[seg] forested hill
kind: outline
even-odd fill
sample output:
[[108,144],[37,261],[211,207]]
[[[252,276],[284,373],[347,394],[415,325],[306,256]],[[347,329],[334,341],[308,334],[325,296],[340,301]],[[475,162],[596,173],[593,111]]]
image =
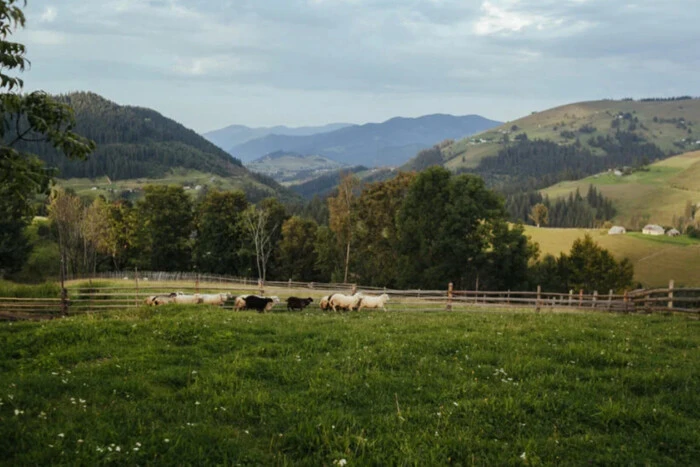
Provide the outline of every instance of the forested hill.
[[113,180],[161,176],[172,168],[179,167],[225,176],[249,176],[248,172],[239,161],[193,131],[151,109],[119,105],[96,94],[88,92],[79,92],[57,96],[58,100],[70,104],[75,112],[77,133],[96,141],[97,148],[87,161],[71,161],[46,144],[29,143],[23,148],[36,154],[50,166],[58,168],[60,178],[93,178],[107,175]]
[[448,145],[441,145],[422,151],[404,166],[403,170],[420,170],[432,165],[442,165],[455,172],[471,172],[483,176],[490,185],[507,192],[515,192],[542,188],[563,180],[573,180],[609,169],[639,166],[683,152],[700,148],[700,99],[683,96],[678,98],[606,100],[576,103],[538,112]]

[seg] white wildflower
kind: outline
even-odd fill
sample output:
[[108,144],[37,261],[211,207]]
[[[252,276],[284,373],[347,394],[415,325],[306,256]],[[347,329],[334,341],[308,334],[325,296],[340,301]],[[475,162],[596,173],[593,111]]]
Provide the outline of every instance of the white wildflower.
[[62,437],[65,437],[64,433],[60,433],[59,432],[58,437],[64,438]]
[[526,460],[527,456],[526,458],[526,452],[523,452],[520,456],[521,459]]

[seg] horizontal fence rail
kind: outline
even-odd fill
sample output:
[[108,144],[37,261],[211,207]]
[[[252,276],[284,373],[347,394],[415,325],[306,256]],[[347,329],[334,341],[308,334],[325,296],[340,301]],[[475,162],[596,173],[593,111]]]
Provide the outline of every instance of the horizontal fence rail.
[[[132,271],[117,273],[113,272],[72,279],[69,285],[63,289],[62,296],[41,298],[0,297],[0,320],[33,319],[46,319],[75,314],[142,307],[150,296],[181,292],[189,295],[227,293],[232,297],[251,294],[277,296],[281,301],[274,306],[278,310],[286,310],[286,299],[291,296],[312,297],[314,301],[311,307],[318,307],[320,297],[336,293],[351,294],[357,291],[369,295],[389,294],[390,299],[386,304],[387,308],[398,311],[416,310],[425,311],[467,311],[471,309],[495,307],[501,308],[564,309],[593,310],[613,312],[678,312],[700,316],[700,288],[675,288],[672,280],[669,287],[632,291],[621,294],[578,291],[565,293],[543,292],[539,286],[537,291],[481,291],[453,290],[452,283],[444,290],[424,290],[418,289],[400,290],[347,284],[288,281],[260,281],[247,278],[185,272],[150,272]],[[234,309],[234,299],[229,299],[221,307],[225,309]]]

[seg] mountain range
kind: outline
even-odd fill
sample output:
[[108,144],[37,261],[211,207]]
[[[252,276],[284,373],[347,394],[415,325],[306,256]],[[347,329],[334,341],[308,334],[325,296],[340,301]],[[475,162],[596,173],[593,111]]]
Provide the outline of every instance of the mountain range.
[[207,132],[202,134],[205,138],[216,145],[221,148],[232,148],[240,144],[269,135],[305,136],[333,131],[342,128],[353,125],[349,123],[331,123],[325,125],[319,126],[289,127],[281,125],[270,127],[264,127],[254,128],[243,125],[231,125],[220,129]]
[[414,118],[396,117],[381,123],[371,123],[349,126],[326,132],[303,136],[271,134],[225,149],[233,156],[245,162],[250,161],[276,151],[280,151],[320,155],[347,165],[364,165],[369,167],[401,165],[412,157],[420,150],[447,139],[462,138],[497,126],[502,123],[476,115],[456,116],[441,114],[435,114]]

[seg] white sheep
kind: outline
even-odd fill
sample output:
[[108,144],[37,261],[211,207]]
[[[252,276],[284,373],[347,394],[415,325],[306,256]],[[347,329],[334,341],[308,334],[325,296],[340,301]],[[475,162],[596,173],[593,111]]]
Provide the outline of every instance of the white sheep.
[[201,303],[211,305],[220,306],[224,304],[231,296],[227,293],[219,293],[215,294],[200,294]]
[[321,298],[319,303],[320,309],[324,311],[328,309],[329,307],[329,296],[325,296]]
[[180,304],[197,304],[202,303],[202,297],[198,294],[190,295],[186,295],[182,293],[178,293],[172,298],[173,303]]
[[356,293],[355,295],[349,296],[342,294],[333,294],[329,299],[329,304],[333,311],[337,311],[337,308],[346,308],[352,311],[359,303],[363,296],[361,293]]
[[360,302],[359,306],[358,311],[360,311],[364,308],[381,308],[386,312],[385,303],[389,300],[389,296],[385,293],[379,296],[363,296]]

